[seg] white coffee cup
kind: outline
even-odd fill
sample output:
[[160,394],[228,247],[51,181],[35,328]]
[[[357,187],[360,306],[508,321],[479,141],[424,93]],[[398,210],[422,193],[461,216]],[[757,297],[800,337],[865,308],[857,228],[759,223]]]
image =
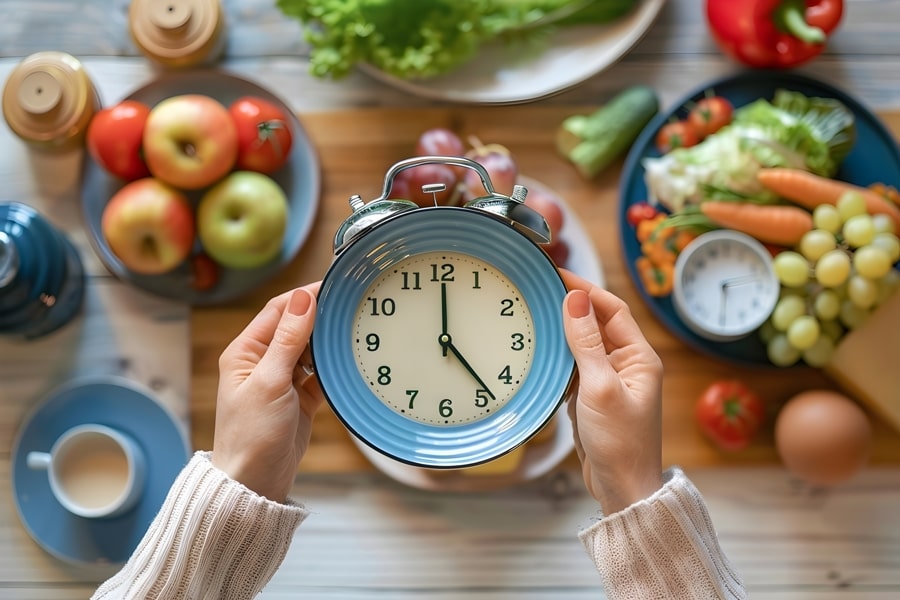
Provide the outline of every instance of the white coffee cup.
[[134,506],[142,494],[146,475],[146,461],[140,447],[130,436],[106,426],[95,424],[85,424],[69,429],[56,440],[49,452],[30,451],[25,460],[29,468],[47,470],[51,491],[62,506],[72,513],[85,518],[109,518],[122,515]]

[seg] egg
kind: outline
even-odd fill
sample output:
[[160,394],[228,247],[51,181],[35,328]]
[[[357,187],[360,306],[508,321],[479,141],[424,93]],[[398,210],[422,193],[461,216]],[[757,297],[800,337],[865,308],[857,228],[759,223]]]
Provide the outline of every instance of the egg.
[[828,390],[808,390],[800,393],[790,399],[777,414],[775,426],[775,442],[778,453],[788,471],[810,484],[820,486],[830,486],[844,482],[859,472],[868,463],[872,442],[872,426],[867,415],[858,404],[843,394]]

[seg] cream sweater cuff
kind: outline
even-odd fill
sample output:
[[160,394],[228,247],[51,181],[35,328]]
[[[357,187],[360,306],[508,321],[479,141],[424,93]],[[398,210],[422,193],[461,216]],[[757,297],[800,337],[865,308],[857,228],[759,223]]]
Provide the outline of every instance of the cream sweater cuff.
[[650,497],[616,513],[604,517],[578,534],[601,575],[608,600],[648,598],[711,599],[742,599],[747,597],[741,579],[721,549],[701,494],[680,469],[674,468],[666,471],[663,487]]
[[156,598],[186,598],[249,599],[255,597],[271,578],[283,560],[296,529],[309,513],[305,508],[290,502],[280,504],[259,496],[211,465],[209,453],[199,452],[194,455],[173,484],[164,504],[126,565],[95,592],[94,599]]

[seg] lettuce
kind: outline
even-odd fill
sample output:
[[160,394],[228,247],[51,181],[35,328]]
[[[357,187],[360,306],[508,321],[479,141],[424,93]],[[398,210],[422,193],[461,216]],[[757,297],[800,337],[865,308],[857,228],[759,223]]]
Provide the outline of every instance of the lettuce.
[[842,102],[831,98],[808,97],[801,93],[787,90],[777,90],[772,100],[759,99],[735,110],[733,122],[693,147],[677,149],[657,158],[645,158],[643,163],[650,200],[676,212],[686,204],[698,203],[709,198],[738,197],[761,203],[776,202],[776,196],[762,187],[756,179],[757,170],[766,167],[787,167],[800,168],[825,176],[833,176],[855,142],[856,132],[854,115]]

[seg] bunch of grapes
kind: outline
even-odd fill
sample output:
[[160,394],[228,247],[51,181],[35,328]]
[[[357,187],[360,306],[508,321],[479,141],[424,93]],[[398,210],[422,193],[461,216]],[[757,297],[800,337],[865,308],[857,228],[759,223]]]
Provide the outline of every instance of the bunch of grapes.
[[761,330],[769,360],[779,366],[789,366],[800,360],[819,368],[828,362],[837,343],[846,332],[859,326],[872,311],[900,287],[900,274],[892,267],[900,258],[900,243],[892,220],[886,215],[868,214],[863,196],[849,191],[834,205],[819,205],[813,212],[814,228],[805,234],[796,248],[778,253],[774,259],[774,267],[781,284],[782,294],[769,319]]
[[[390,197],[410,200],[423,207],[436,205],[461,205],[473,199],[487,195],[484,186],[477,172],[468,168],[436,163],[421,165],[403,170],[396,175],[393,181]],[[424,130],[415,143],[414,150],[415,156],[446,156],[467,157],[481,164],[486,169],[495,192],[509,196],[519,179],[519,168],[512,154],[505,146],[493,143],[485,144],[475,138],[470,138],[468,150],[460,137],[452,131],[441,127]],[[564,266],[568,260],[569,248],[566,242],[557,235],[562,228],[564,220],[564,212],[559,203],[545,188],[529,187],[525,203],[541,214],[546,220],[551,231],[551,243],[544,248],[558,266]],[[444,184],[445,192],[423,192],[422,186],[435,183]]]

